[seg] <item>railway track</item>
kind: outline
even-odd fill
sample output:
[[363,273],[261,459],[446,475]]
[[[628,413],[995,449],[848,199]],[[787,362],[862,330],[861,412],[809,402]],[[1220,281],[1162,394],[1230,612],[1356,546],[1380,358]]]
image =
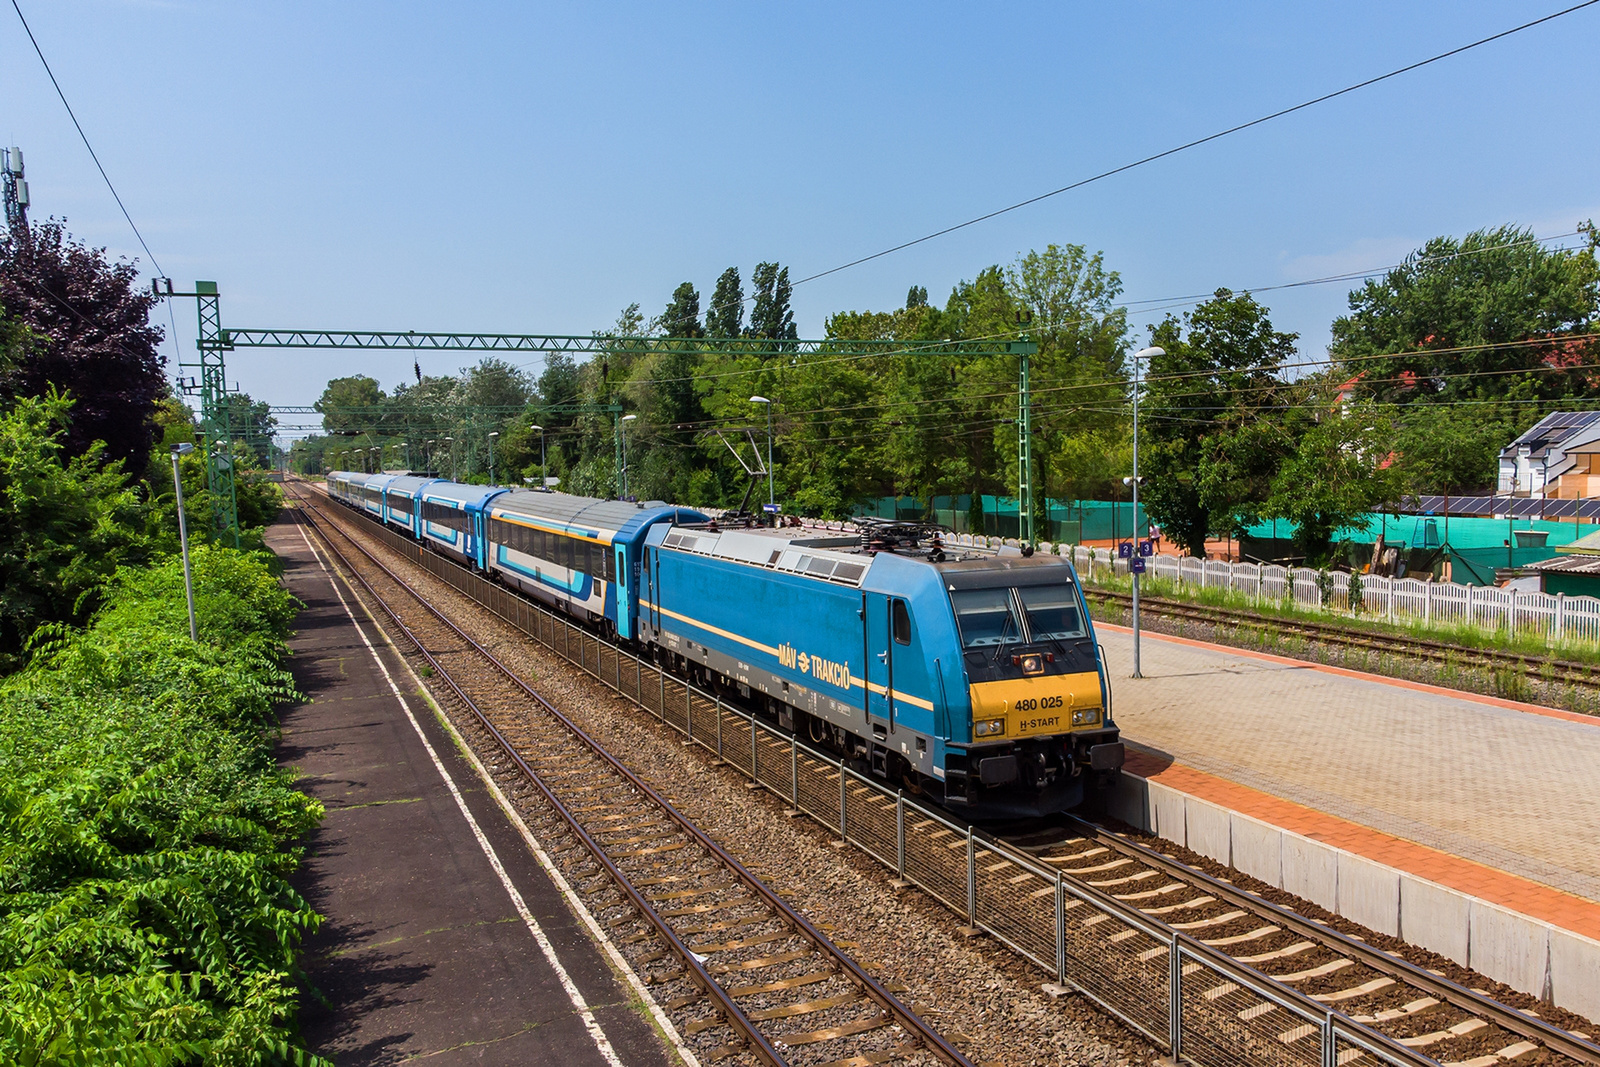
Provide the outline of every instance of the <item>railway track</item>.
[[[1066,827],[1004,836],[1003,842],[1038,859],[1078,883],[1104,892],[1258,971],[1441,1063],[1473,1065],[1600,1064],[1600,1047],[1548,1023],[1222,881],[1092,823],[1072,817]],[[1226,994],[1226,982],[1204,993]]]
[[620,899],[608,924],[635,953],[633,962],[647,982],[679,994],[663,1004],[696,1054],[707,1062],[748,1060],[772,1065],[855,1067],[880,1063],[972,1065],[969,1060],[828,938],[494,655],[436,609],[416,589],[306,498],[292,493],[301,515],[434,672],[448,699],[481,728],[615,885]]
[[[1417,639],[1408,635],[1366,633],[1344,626],[1272,616],[1249,611],[1188,604],[1158,597],[1140,596],[1141,612],[1221,627],[1257,629],[1307,637],[1320,643],[1394,654],[1457,666],[1479,666],[1514,672],[1545,683],[1564,684],[1586,689],[1600,689],[1600,671],[1592,664],[1516,652]],[[1131,610],[1131,594],[1084,588],[1086,599]]]
[[[1258,1062],[1358,1063],[1563,1064],[1600,1064],[1600,1046],[1248,893],[1111,832],[1074,819],[1067,826],[998,838],[958,828],[843,772],[829,757],[754,728],[731,737],[725,754],[722,731],[727,709],[686,685],[678,694],[627,678],[616,649],[580,640],[575,658],[563,638],[558,649],[590,673],[733,763],[755,779],[895,868],[903,881],[911,867],[920,867],[911,880],[1048,971],[1048,946],[1035,946],[1055,880],[1057,972],[1067,941],[1086,950],[1092,970],[1067,980],[1158,1041],[1160,1015],[1128,986],[1159,994],[1172,955],[1161,944],[1186,945],[1232,957],[1221,970],[1193,965],[1187,949],[1180,951],[1183,996],[1212,1027],[1250,1031],[1210,1045],[1202,1032],[1182,1048],[1183,1058],[1204,1063],[1233,1063],[1242,1047]],[[1391,1044],[1381,1058],[1325,1039],[1319,1062],[1304,1009],[1308,1002],[1338,1012]],[[1100,925],[1111,914],[1079,907],[1097,901],[1139,913],[1141,925],[1162,927],[1153,940],[1126,926]],[[554,635],[501,606],[491,608],[556,650]],[[1285,995],[1261,996],[1255,982],[1277,983]],[[966,863],[949,865],[964,847]],[[850,832],[841,813],[849,805]]]

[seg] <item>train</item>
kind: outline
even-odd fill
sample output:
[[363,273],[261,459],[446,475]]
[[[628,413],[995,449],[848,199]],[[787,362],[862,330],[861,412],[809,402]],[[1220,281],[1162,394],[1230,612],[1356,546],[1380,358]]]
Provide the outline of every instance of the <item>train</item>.
[[1105,659],[1075,570],[1069,560],[1019,547],[992,549],[953,544],[948,532],[927,523],[858,519],[849,524],[808,524],[793,516],[729,515],[666,503],[593,498],[545,490],[466,485],[424,476],[333,471],[325,479],[330,498],[536,600],[713,692],[735,700],[836,757],[975,821],[1040,817],[1077,808],[1120,773],[1125,751],[1114,719]]

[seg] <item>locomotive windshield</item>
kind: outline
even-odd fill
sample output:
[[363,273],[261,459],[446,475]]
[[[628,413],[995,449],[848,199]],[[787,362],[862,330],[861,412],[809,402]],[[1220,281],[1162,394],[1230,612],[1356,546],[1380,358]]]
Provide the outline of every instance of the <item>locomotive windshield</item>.
[[964,649],[990,648],[1029,641],[1070,641],[1086,637],[1086,625],[1072,585],[1041,585],[1016,588],[993,588],[958,590],[950,593]]

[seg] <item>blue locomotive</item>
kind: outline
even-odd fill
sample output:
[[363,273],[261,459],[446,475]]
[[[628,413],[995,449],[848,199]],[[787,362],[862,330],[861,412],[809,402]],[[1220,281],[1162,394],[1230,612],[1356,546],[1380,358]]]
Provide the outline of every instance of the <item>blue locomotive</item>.
[[327,477],[330,495],[656,658],[706,687],[742,700],[813,743],[974,818],[1040,815],[1075,808],[1091,786],[1122,768],[1123,748],[1112,716],[1104,662],[1074,568],[1063,558],[947,545],[941,531],[927,525],[860,520],[848,530],[717,520],[693,509],[656,502],[641,504],[535,491],[496,489],[425,479],[335,472]]

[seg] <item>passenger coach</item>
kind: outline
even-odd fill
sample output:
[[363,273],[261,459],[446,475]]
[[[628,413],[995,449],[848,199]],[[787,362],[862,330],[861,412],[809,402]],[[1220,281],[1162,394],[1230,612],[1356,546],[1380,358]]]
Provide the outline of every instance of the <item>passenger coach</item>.
[[709,520],[702,512],[653,502],[642,504],[519,489],[498,497],[488,509],[488,570],[502,581],[586,621],[601,624],[623,640],[635,637],[634,618],[637,611],[637,580],[642,544],[651,527]]

